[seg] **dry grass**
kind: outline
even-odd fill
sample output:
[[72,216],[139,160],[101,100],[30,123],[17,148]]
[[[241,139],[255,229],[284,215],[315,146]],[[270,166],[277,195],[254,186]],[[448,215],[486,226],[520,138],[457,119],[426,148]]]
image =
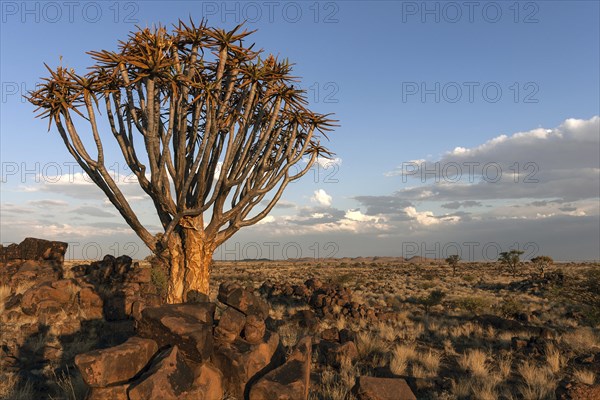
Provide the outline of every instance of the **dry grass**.
[[594,385],[596,378],[596,377],[593,371],[586,370],[582,370],[578,369],[573,372],[573,376],[576,381],[583,384],[590,385]]
[[520,388],[520,392],[525,400],[542,400],[547,399],[553,396],[557,382],[553,376],[552,371],[546,366],[537,367],[533,362],[525,361],[518,367],[518,371],[523,381],[523,385]]
[[562,335],[560,339],[562,343],[563,343],[577,353],[584,353],[595,347],[600,347],[600,339],[593,329],[589,327],[580,327],[571,332],[566,333]]
[[409,361],[416,359],[417,353],[414,346],[402,345],[396,345],[392,351],[391,356],[390,364],[390,368],[391,372],[397,375],[403,375],[407,369]]
[[551,372],[555,374],[558,374],[565,362],[563,357],[560,352],[560,350],[553,346],[548,346],[546,350],[546,362]]
[[465,372],[470,374],[475,377],[481,378],[487,376],[489,372],[488,367],[487,359],[487,355],[482,351],[478,349],[473,349],[475,350],[471,350],[459,357],[458,361],[459,365]]
[[15,374],[8,373],[0,375],[0,399],[21,400],[30,400],[35,398],[35,392],[32,383],[28,381],[24,382],[19,382],[19,377]]
[[385,341],[378,336],[370,332],[359,332],[356,338],[356,344],[358,352],[360,358],[364,360],[371,358],[377,355],[385,354],[389,346]]
[[9,286],[5,285],[0,285],[0,313],[4,312],[5,302],[7,298],[11,295],[11,289]]

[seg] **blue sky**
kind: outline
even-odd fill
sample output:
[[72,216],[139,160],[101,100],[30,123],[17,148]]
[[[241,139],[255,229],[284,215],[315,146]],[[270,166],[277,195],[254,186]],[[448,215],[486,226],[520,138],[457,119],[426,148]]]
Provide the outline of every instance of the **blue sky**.
[[[209,25],[231,27],[247,18],[256,46],[293,61],[314,110],[335,113],[341,125],[331,136],[330,148],[336,152],[337,160],[289,187],[279,208],[261,224],[238,232],[224,255],[234,259],[274,250],[274,257],[294,256],[298,251],[304,256],[413,255],[445,256],[456,244],[464,259],[492,258],[497,248],[527,247],[529,254],[548,254],[558,259],[599,259],[599,125],[600,104],[599,3],[595,1],[473,2],[194,2],[127,1],[117,2],[75,2],[70,10],[63,2],[7,2],[2,2],[1,102],[2,221],[0,242],[20,241],[24,236],[39,236],[72,242],[73,257],[129,251],[139,245],[138,257],[144,253],[142,246],[99,191],[76,174],[68,182],[71,159],[54,129],[46,133],[47,122],[33,118],[33,108],[19,97],[47,73],[42,63],[67,65],[81,71],[92,63],[84,51],[113,48],[137,25],[172,24],[179,18],[208,18]],[[126,187],[142,217],[151,226],[157,225],[148,202],[130,185]],[[460,166],[461,180],[451,174]]]

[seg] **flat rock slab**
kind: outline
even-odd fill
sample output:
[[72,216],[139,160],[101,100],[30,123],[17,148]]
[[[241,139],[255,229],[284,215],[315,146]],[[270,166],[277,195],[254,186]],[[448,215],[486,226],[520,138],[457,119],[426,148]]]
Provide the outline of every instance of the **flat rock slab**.
[[142,375],[136,382],[132,383],[128,391],[129,400],[176,400],[187,398],[187,393],[192,387],[194,379],[194,375],[193,370],[189,367],[180,351],[176,346],[164,350],[157,356],[149,370]]
[[269,305],[265,300],[246,289],[235,283],[222,283],[219,288],[218,296],[218,300],[225,304],[238,310],[246,315],[256,315],[263,319],[267,318],[269,315]]
[[124,343],[120,345],[106,349],[96,350],[75,356],[75,363],[79,370],[85,383],[91,387],[104,387],[128,381],[136,375],[145,367],[152,357],[158,350],[158,345],[154,340],[132,337]]
[[177,345],[181,353],[186,357],[195,362],[200,363],[211,356],[213,349],[212,314],[215,305],[210,303],[202,304],[174,305],[146,308],[142,311],[140,320],[138,324],[138,336],[155,340],[160,347]]

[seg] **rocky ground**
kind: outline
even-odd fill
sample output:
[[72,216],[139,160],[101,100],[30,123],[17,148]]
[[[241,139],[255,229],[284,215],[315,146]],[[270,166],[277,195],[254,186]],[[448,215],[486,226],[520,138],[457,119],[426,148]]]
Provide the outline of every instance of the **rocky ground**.
[[443,262],[421,259],[370,258],[329,260],[214,262],[210,296],[182,305],[162,305],[166,281],[166,270],[151,262],[108,256],[98,262],[64,262],[66,243],[27,239],[23,243],[0,249],[0,398],[9,399],[404,399],[600,399],[600,264],[556,263],[542,274],[526,262],[514,277],[494,263],[461,263],[455,274]]

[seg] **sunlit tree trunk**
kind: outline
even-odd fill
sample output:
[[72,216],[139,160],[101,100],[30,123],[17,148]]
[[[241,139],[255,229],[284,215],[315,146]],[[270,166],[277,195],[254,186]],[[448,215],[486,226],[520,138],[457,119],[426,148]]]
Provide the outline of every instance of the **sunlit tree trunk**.
[[173,304],[187,301],[189,296],[195,293],[209,295],[210,267],[214,250],[213,242],[206,236],[202,224],[202,217],[194,217],[182,220],[181,225],[169,240],[168,245],[170,270],[169,283],[167,290],[167,302]]

